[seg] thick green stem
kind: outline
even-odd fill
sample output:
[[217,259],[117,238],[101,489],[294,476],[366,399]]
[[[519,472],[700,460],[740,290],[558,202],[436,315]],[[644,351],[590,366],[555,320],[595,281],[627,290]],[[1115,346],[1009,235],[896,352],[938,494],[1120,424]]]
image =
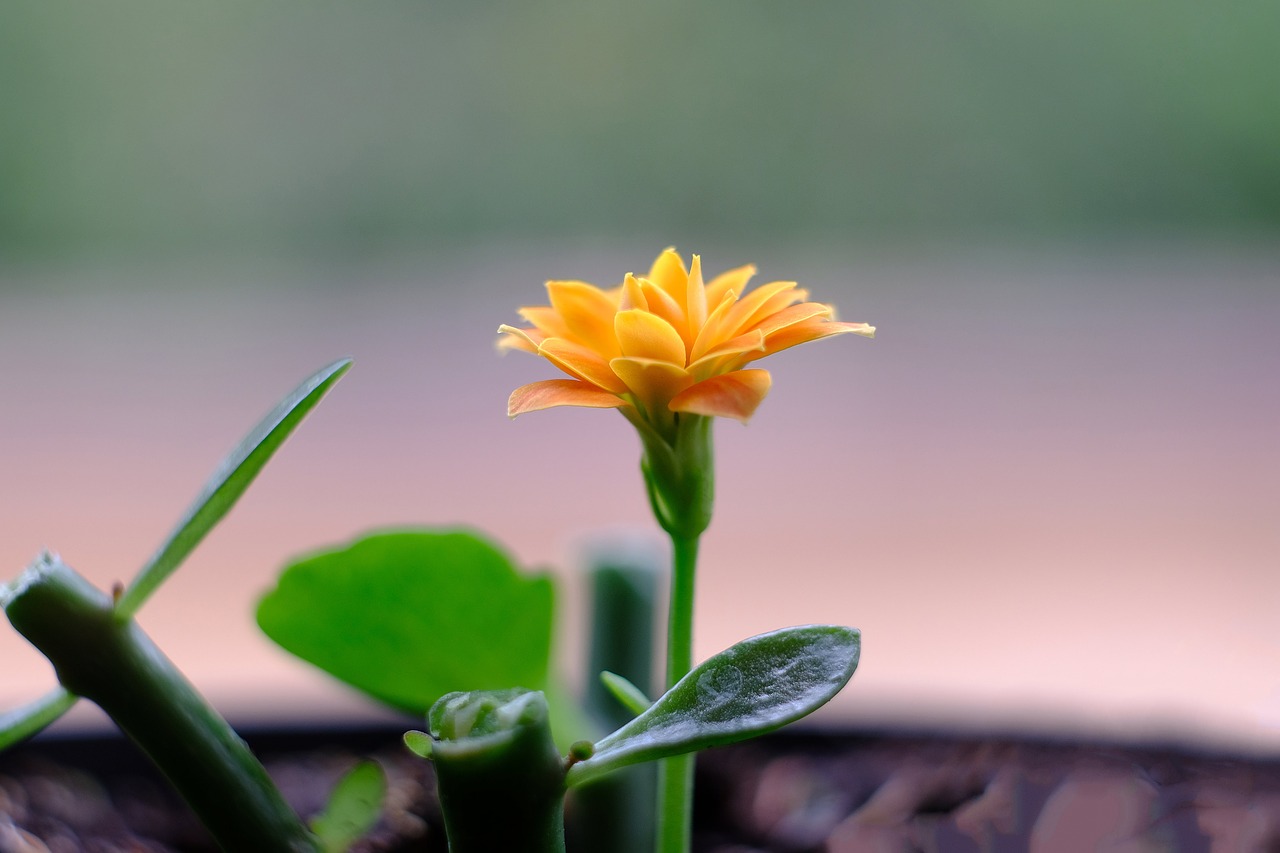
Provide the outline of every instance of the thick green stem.
[[[667,643],[666,687],[670,688],[692,669],[693,659],[692,648],[695,578],[699,538],[695,536],[684,538],[673,535],[673,561]],[[663,760],[659,766],[658,793],[659,828],[656,848],[659,853],[688,853],[691,839],[694,754],[688,754]]]
[[[589,658],[586,671],[585,709],[603,724],[605,732],[620,728],[636,715],[624,707],[598,677],[606,670],[627,679],[647,696],[654,694],[654,621],[661,562],[656,553],[620,536],[598,539],[589,556],[591,601]],[[656,765],[650,763],[629,767],[574,790],[571,803],[576,831],[569,838],[576,853],[652,853],[656,828]]]
[[429,714],[434,742],[431,755],[451,853],[565,853],[563,819],[565,765],[552,740],[545,698],[541,693],[518,690],[448,694],[436,703]]
[[64,688],[95,702],[145,751],[197,814],[222,849],[232,853],[307,853],[316,849],[312,838],[241,739],[207,703],[131,619],[118,619],[111,599],[62,563],[46,557],[24,574],[5,609],[11,624],[50,659]]

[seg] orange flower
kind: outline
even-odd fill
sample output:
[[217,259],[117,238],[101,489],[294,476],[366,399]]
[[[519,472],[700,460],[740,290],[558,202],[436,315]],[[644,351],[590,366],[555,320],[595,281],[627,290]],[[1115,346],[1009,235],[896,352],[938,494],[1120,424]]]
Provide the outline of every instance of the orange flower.
[[667,433],[677,413],[728,417],[746,422],[766,395],[772,382],[768,371],[745,367],[755,360],[802,343],[845,332],[872,337],[875,328],[865,323],[836,322],[832,306],[806,301],[808,293],[793,282],[773,282],[744,293],[755,268],[747,265],[724,273],[704,283],[699,255],[694,255],[689,270],[673,248],[661,253],[645,278],[627,274],[622,285],[606,290],[581,281],[551,281],[546,284],[551,305],[521,308],[519,314],[532,328],[500,327],[499,347],[541,355],[573,378],[538,381],[515,390],[508,401],[509,416],[562,405],[621,409],[632,421],[641,420]]

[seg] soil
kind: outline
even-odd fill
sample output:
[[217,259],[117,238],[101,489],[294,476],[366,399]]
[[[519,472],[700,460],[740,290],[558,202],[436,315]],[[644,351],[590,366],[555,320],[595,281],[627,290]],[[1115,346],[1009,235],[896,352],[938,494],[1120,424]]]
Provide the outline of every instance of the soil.
[[[827,734],[804,732],[774,735],[748,744],[708,751],[699,758],[694,849],[706,853],[896,853],[903,851],[998,853],[1034,849],[1043,853],[1093,851],[1280,851],[1280,762],[1184,749],[902,733]],[[162,853],[213,850],[202,828],[132,745],[118,738],[48,739],[25,745],[0,756],[0,853]],[[399,746],[399,731],[382,730],[260,734],[247,738],[295,808],[304,816],[319,811],[334,780],[359,757],[374,757],[387,770],[390,784],[385,812],[376,830],[357,851],[447,851],[429,767]]]

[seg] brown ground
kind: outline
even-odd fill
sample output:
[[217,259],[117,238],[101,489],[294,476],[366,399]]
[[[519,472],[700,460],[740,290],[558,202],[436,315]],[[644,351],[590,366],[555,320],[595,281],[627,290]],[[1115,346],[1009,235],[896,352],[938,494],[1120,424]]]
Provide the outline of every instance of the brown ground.
[[[830,737],[799,733],[704,753],[699,765],[696,849],[708,853],[853,853],[887,851],[1117,851],[1280,851],[1280,762],[1191,753],[1186,750],[1067,744],[1012,739],[873,734]],[[119,853],[209,850],[201,829],[127,742],[45,740],[0,756],[0,853]],[[333,779],[359,755],[372,755],[386,767],[391,781],[387,810],[364,851],[445,850],[428,767],[399,748],[394,731],[344,734],[341,747],[317,748],[314,734],[250,738],[290,800],[304,815],[318,810]]]

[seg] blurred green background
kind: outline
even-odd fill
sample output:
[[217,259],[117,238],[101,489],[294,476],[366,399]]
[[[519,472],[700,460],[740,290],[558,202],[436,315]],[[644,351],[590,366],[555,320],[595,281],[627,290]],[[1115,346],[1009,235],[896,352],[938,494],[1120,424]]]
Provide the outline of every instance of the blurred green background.
[[702,245],[706,240],[810,237],[830,241],[986,237],[1018,240],[1106,235],[1269,234],[1280,224],[1280,4],[1271,0],[1042,3],[1008,0],[802,3],[570,0],[566,2],[193,3],[8,0],[0,15],[0,253],[21,259],[100,253],[364,254],[473,238],[619,236]]
[[[493,334],[553,276],[613,284],[670,245],[702,254],[709,272],[756,262],[763,281],[790,277],[880,335],[799,348],[777,357],[774,391],[749,428],[718,427],[719,504],[700,573],[698,657],[782,624],[857,624],[868,639],[855,687],[830,710],[851,719],[1168,732],[1280,748],[1280,657],[1273,603],[1280,599],[1276,368],[1280,351],[1280,1],[1163,0],[807,2],[243,2],[4,0],[0,4],[0,538],[0,581],[47,544],[103,588],[131,575],[226,448],[286,387],[343,353],[358,367],[146,613],[145,628],[214,700],[253,713],[333,713],[352,697],[271,648],[247,615],[276,568],[294,556],[387,524],[468,524],[492,532],[528,565],[571,569],[577,538],[619,524],[654,530],[637,474],[637,443],[622,418],[579,409],[505,419],[510,389],[556,374],[539,359],[494,356]],[[40,695],[51,681],[45,662],[12,632],[0,632],[0,709]],[[582,612],[569,594],[559,649],[571,658]]]

